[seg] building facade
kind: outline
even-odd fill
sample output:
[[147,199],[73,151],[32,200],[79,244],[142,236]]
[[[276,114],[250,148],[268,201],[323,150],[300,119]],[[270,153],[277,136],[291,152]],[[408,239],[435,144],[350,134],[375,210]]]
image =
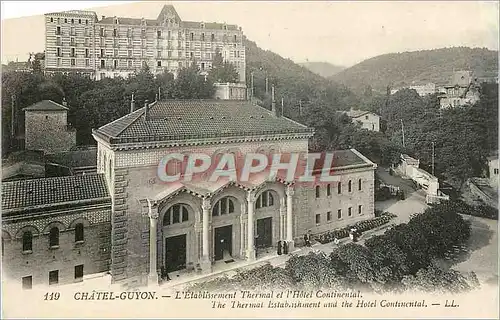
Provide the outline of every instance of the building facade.
[[74,283],[83,281],[89,277],[106,273],[109,269],[110,258],[111,212],[111,201],[103,175],[84,175],[23,180],[2,183],[2,249],[3,275],[6,283],[17,283],[19,288],[30,289],[35,286],[42,286]]
[[475,77],[474,79],[472,72],[468,71],[456,71],[453,75],[450,83],[444,87],[445,91],[446,92],[439,97],[441,108],[450,108],[468,105],[473,105],[480,100],[479,83]]
[[428,95],[437,93],[437,88],[435,83],[426,83],[428,84],[416,85],[412,85],[408,87],[392,89],[390,94],[394,94],[397,92],[402,89],[407,88],[411,90],[415,90],[420,96],[426,96]]
[[[270,180],[264,176],[257,176],[245,182],[231,180],[162,182],[158,176],[158,165],[165,155],[175,153],[203,153],[215,157],[222,153],[231,153],[238,157],[253,152],[268,154],[279,153],[308,153],[308,139],[314,134],[311,129],[246,101],[159,101],[135,111],[92,132],[98,144],[98,173],[105,175],[113,202],[111,272],[114,282],[138,285],[157,282],[166,273],[174,274],[194,270],[209,273],[215,264],[233,260],[255,260],[260,250],[276,247],[279,240],[287,241],[291,250],[307,231],[319,233],[374,217],[374,171],[377,166],[353,149],[335,152],[333,174],[338,179],[330,184],[307,186],[277,178]],[[173,163],[166,169],[173,174],[178,173],[180,164]]]
[[352,110],[345,112],[347,116],[351,118],[354,123],[358,123],[360,124],[362,128],[373,131],[380,131],[380,116],[374,113],[367,111],[350,109]]
[[246,100],[247,96],[246,84],[230,83],[214,83],[215,91],[214,98],[224,100]]
[[153,73],[171,72],[175,75],[182,68],[196,62],[201,72],[210,70],[215,52],[220,52],[225,60],[230,62],[236,67],[240,83],[245,83],[245,49],[242,30],[238,26],[224,23],[193,22],[181,20],[174,7],[166,4],[156,19],[139,19],[123,17],[98,17],[96,13],[91,11],[70,11],[45,14],[45,72],[80,72],[99,80],[105,77],[125,77],[147,65]]
[[39,150],[49,154],[63,151],[67,151],[76,146],[76,130],[68,125],[67,118],[68,109],[63,101],[64,106],[50,100],[44,100],[23,109],[25,113],[25,150]]

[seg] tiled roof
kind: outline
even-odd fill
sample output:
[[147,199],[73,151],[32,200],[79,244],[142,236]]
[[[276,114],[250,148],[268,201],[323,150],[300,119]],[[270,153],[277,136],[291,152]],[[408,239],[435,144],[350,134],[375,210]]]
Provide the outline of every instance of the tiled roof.
[[[97,23],[100,24],[114,24],[116,18],[117,19],[118,19],[119,24],[128,25],[141,25],[143,20],[143,19],[139,18],[116,17],[106,17],[103,19],[98,21]],[[145,22],[146,22],[146,26],[152,26],[159,25],[158,21],[153,19],[144,19]]]
[[47,161],[58,164],[73,168],[88,167],[93,167],[97,166],[97,148],[86,150],[78,150],[53,154],[49,154],[45,156]]
[[25,111],[64,111],[68,110],[68,108],[51,100],[43,100],[41,101],[36,103],[30,106],[23,109]]
[[43,206],[48,207],[85,201],[98,200],[107,203],[111,202],[104,177],[102,174],[94,175],[86,175],[70,176],[24,180],[2,183],[2,211],[11,210],[20,210]]
[[[332,169],[345,167],[350,166],[367,164],[365,165],[374,165],[368,159],[364,159],[355,149],[346,149],[348,150],[343,150],[327,151],[327,153],[333,153],[333,158],[331,167]],[[324,158],[316,160],[314,170],[320,170],[323,168]]]
[[346,112],[345,112],[349,117],[353,118],[357,118],[367,114],[375,114],[369,111],[361,110],[351,110]]
[[[204,29],[217,30],[222,30],[225,24],[221,23],[214,23],[216,22],[211,23],[207,22],[203,22],[203,23],[204,25]],[[201,24],[202,22],[184,21],[183,20],[182,25],[183,27],[188,28],[198,29],[201,28]],[[228,31],[229,30],[234,31],[239,30],[238,26],[236,25],[231,25],[227,24],[226,26]]]
[[112,142],[164,141],[214,137],[251,136],[286,133],[312,133],[314,130],[285,117],[278,117],[274,115],[267,109],[254,105],[247,101],[211,100],[167,100],[154,103],[150,107],[150,120],[145,121],[144,116],[145,111],[144,107],[136,111],[110,123],[94,131],[94,133]]

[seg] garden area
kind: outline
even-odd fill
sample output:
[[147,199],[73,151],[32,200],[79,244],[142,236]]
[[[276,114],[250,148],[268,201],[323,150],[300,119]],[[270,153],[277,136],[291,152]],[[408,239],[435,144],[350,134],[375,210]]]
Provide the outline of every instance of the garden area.
[[[338,246],[330,255],[314,252],[301,256],[292,255],[284,267],[274,267],[269,264],[249,270],[239,271],[234,277],[222,276],[211,280],[190,285],[189,290],[207,290],[216,291],[290,289],[318,289],[325,288],[339,290],[358,290],[377,293],[413,291],[441,294],[452,294],[472,290],[479,287],[479,282],[474,272],[464,273],[439,265],[437,261],[445,259],[464,245],[471,235],[471,226],[459,213],[465,209],[472,210],[472,208],[461,207],[453,201],[434,206],[415,216],[407,223],[394,226],[381,235],[374,236],[366,240],[364,244],[350,243]],[[390,216],[382,215],[370,221],[379,224]],[[330,235],[324,235],[324,241],[330,238]]]

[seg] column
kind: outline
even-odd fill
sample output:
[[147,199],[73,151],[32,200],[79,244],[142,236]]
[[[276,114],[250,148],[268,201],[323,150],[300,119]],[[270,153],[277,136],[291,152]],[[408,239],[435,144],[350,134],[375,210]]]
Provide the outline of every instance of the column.
[[294,244],[293,229],[292,210],[293,196],[294,192],[293,187],[289,185],[286,189],[286,240],[288,244],[288,248],[290,253],[293,249]]
[[280,201],[280,206],[279,211],[280,215],[279,226],[279,232],[280,230],[279,236],[279,240],[285,240],[286,238],[286,232],[285,234],[286,227],[285,225],[286,221],[285,216],[286,218],[286,210],[287,212],[286,205],[286,198],[281,198]]
[[254,206],[256,198],[253,192],[248,192],[247,199],[248,214],[247,231],[248,229],[247,236],[247,260],[255,260],[256,257],[255,252],[254,242],[255,238],[254,227]]
[[148,214],[150,221],[150,239],[149,243],[150,249],[150,262],[149,260],[150,265],[148,279],[148,285],[158,285],[157,259],[157,233],[158,213],[158,209],[157,204],[152,202],[153,201],[148,200]]
[[202,201],[202,216],[203,214],[202,221],[202,258],[201,265],[203,272],[211,273],[211,266],[212,268],[211,262],[209,246],[210,241],[209,240],[209,220],[211,216],[210,212],[211,206],[210,199],[204,198]]
[[240,224],[240,256],[241,258],[245,256],[245,225],[246,207],[244,203],[241,204]]

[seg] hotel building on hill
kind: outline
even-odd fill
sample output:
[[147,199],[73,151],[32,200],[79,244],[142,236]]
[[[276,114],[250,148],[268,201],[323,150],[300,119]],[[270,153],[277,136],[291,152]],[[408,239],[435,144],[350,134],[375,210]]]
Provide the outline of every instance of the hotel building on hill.
[[176,75],[179,69],[188,66],[195,61],[202,73],[210,70],[216,49],[220,52],[225,60],[231,62],[239,73],[239,83],[245,83],[245,49],[242,30],[234,24],[185,21],[181,19],[172,5],[165,5],[156,19],[117,17],[98,17],[95,12],[77,10],[45,14],[45,73],[62,72],[77,72],[88,75],[98,80],[107,77],[127,76],[147,65],[154,74],[168,71]]

